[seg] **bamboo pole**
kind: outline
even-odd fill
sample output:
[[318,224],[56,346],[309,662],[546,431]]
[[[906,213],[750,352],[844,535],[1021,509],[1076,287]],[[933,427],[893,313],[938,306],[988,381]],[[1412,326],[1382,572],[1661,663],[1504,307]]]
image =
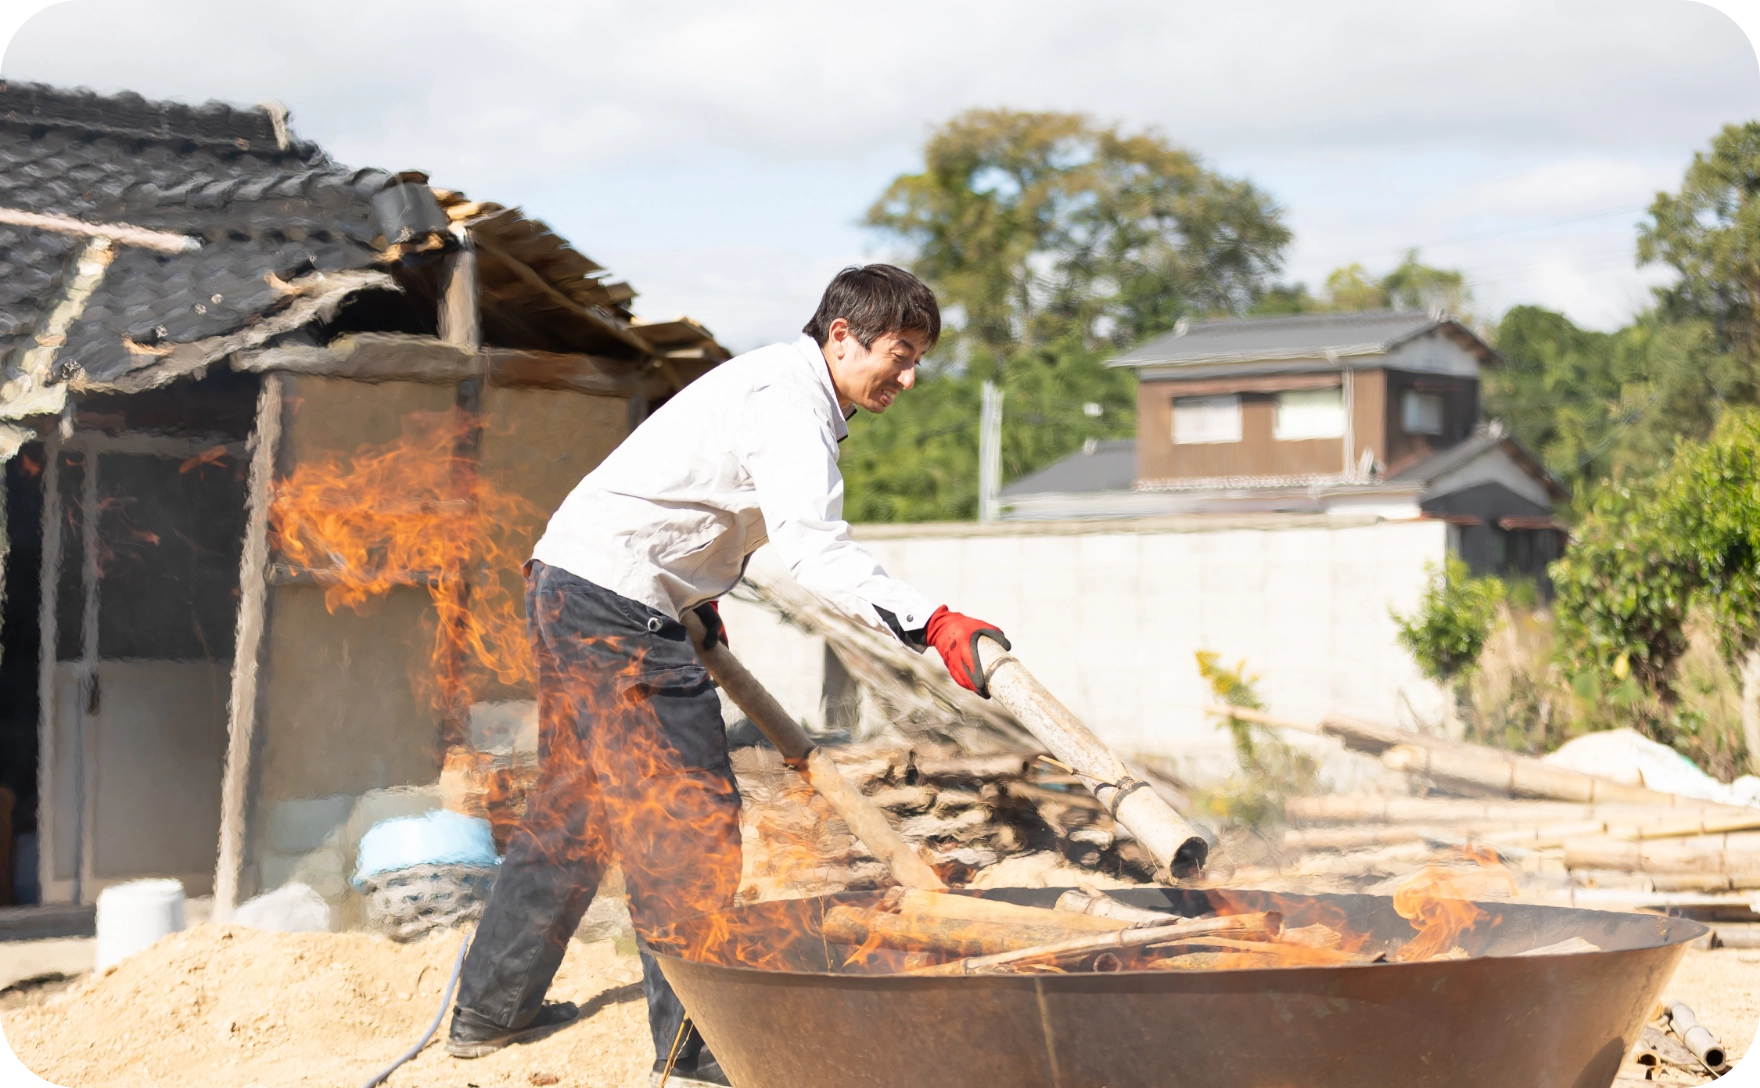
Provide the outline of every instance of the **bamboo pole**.
[[1200,937],[1245,936],[1275,936],[1282,931],[1282,916],[1275,912],[1187,920],[1164,926],[1134,928],[1105,933],[1090,934],[1028,948],[966,958],[906,972],[913,975],[958,976],[990,973],[999,969],[1038,960],[1057,961],[1117,949],[1136,948]]
[[1682,798],[1680,804],[1635,804],[1623,802],[1584,804],[1539,800],[1408,797],[1357,793],[1289,798],[1285,805],[1285,815],[1291,821],[1301,823],[1346,822],[1422,823],[1477,822],[1525,825],[1596,820],[1632,826],[1683,825],[1699,821],[1745,820],[1756,818],[1753,810]]
[[1061,894],[1055,905],[1056,910],[1134,926],[1164,925],[1171,921],[1175,916],[1167,912],[1139,908],[1098,892],[1073,890]]
[[[883,900],[884,907],[902,914],[1015,924],[1058,926],[1070,931],[1106,932],[1129,927],[1129,922],[1111,918],[1073,915],[1061,910],[1015,904],[975,896],[906,888],[890,889]],[[1165,924],[1172,916],[1161,913],[1156,920]]]
[[1745,875],[1760,874],[1760,832],[1734,832],[1720,835],[1697,836],[1681,839],[1622,840],[1604,837],[1568,840],[1563,844],[1566,868],[1625,870],[1639,872]]
[[1715,1073],[1726,1064],[1726,1052],[1712,1033],[1698,1022],[1694,1013],[1688,1006],[1672,999],[1664,999],[1665,1014],[1672,1030],[1680,1037],[1681,1041],[1706,1068]]
[[247,520],[240,571],[240,599],[228,715],[228,745],[222,787],[221,829],[214,891],[213,920],[224,921],[237,904],[244,862],[248,788],[257,714],[261,647],[267,607],[268,520],[273,494],[273,474],[282,428],[283,380],[277,373],[264,376],[258,399],[256,425],[251,438]]
[[827,751],[815,745],[805,731],[731,652],[723,639],[706,648],[707,631],[693,611],[686,611],[683,620],[690,638],[706,668],[721,687],[778,750],[786,762],[799,772],[845,821],[853,835],[889,868],[895,880],[907,887],[940,891],[947,888],[932,868],[892,826],[881,811],[843,776]]
[[1018,659],[991,638],[979,637],[976,651],[993,699],[1016,718],[1058,760],[1073,769],[1118,823],[1130,831],[1161,865],[1178,878],[1202,870],[1210,851],[1207,841],[1146,783],[1130,773],[1126,765],[1032,675]]
[[972,919],[918,912],[898,913],[840,904],[827,911],[820,929],[825,939],[833,943],[858,946],[871,944],[908,951],[931,951],[965,957],[980,956],[1032,948],[1080,937],[1102,936],[1124,930],[1124,925],[1097,932],[1066,924],[1058,911],[1042,912],[1051,916],[1050,924]]
[[1245,721],[1336,737],[1348,747],[1381,756],[1384,765],[1396,770],[1427,775],[1440,781],[1501,790],[1509,793],[1583,803],[1617,801],[1656,805],[1697,807],[1707,803],[1673,794],[1615,782],[1546,763],[1532,756],[1331,716],[1316,724],[1278,717],[1245,708],[1209,704],[1206,712]]

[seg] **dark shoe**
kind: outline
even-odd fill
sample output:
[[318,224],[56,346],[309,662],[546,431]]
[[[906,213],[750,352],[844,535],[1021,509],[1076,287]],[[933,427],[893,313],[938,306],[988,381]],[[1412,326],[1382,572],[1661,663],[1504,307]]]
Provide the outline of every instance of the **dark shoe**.
[[[711,1053],[703,1049],[693,1064],[682,1062],[674,1066],[670,1076],[665,1078],[665,1088],[731,1088],[731,1083]],[[656,1060],[650,1079],[650,1088],[659,1088],[666,1065],[665,1058]]]
[[495,1025],[468,1009],[455,1009],[445,1049],[453,1057],[470,1059],[486,1055],[509,1045],[532,1040],[573,1022],[579,1015],[579,1008],[572,1002],[544,1003],[530,1022],[516,1029]]

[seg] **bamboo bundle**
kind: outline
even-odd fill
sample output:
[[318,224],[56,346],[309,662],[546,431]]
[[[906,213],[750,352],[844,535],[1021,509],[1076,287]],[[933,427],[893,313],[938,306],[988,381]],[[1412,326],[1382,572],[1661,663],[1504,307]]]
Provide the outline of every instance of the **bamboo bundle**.
[[1553,766],[1536,759],[1486,748],[1464,750],[1420,744],[1399,744],[1380,753],[1383,764],[1393,770],[1422,775],[1444,783],[1499,790],[1511,794],[1585,803],[1616,801],[1656,804],[1673,803],[1662,799],[1675,796],[1610,781],[1565,768]]

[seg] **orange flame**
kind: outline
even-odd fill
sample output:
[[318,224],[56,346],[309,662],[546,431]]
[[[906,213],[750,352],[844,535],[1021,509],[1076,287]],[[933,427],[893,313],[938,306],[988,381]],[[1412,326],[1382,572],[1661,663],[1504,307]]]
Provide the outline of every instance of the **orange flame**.
[[[439,704],[456,710],[491,679],[505,685],[530,684],[534,674],[516,590],[507,582],[526,557],[543,513],[521,496],[493,491],[476,474],[473,453],[478,434],[476,418],[461,412],[414,413],[404,419],[400,440],[379,446],[362,446],[350,456],[331,456],[303,462],[277,484],[269,515],[273,543],[288,565],[314,576],[325,588],[325,606],[333,613],[343,606],[362,613],[398,586],[417,585],[427,588],[438,616],[431,654]],[[211,450],[185,463],[190,468],[218,452]]]
[[[1518,889],[1513,875],[1502,865],[1495,851],[1488,847],[1462,847],[1453,862],[1431,863],[1401,883],[1393,895],[1394,911],[1414,925],[1418,932],[1393,958],[1408,962],[1426,960],[1455,948],[1460,935],[1488,915],[1468,899],[1512,894]],[[1473,862],[1475,867],[1465,868],[1460,862]]]

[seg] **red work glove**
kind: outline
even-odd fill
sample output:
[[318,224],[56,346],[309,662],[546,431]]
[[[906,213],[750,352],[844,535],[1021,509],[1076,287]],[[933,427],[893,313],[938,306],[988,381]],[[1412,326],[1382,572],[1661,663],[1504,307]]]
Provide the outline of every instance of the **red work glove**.
[[712,649],[717,642],[730,647],[725,627],[719,615],[717,600],[711,600],[695,606],[694,610],[705,627],[705,642],[704,649]]
[[944,604],[931,615],[924,630],[925,640],[938,651],[954,680],[961,686],[987,699],[990,697],[986,680],[978,664],[977,639],[981,636],[991,637],[1005,648],[1012,647],[999,628],[985,622],[950,610]]

